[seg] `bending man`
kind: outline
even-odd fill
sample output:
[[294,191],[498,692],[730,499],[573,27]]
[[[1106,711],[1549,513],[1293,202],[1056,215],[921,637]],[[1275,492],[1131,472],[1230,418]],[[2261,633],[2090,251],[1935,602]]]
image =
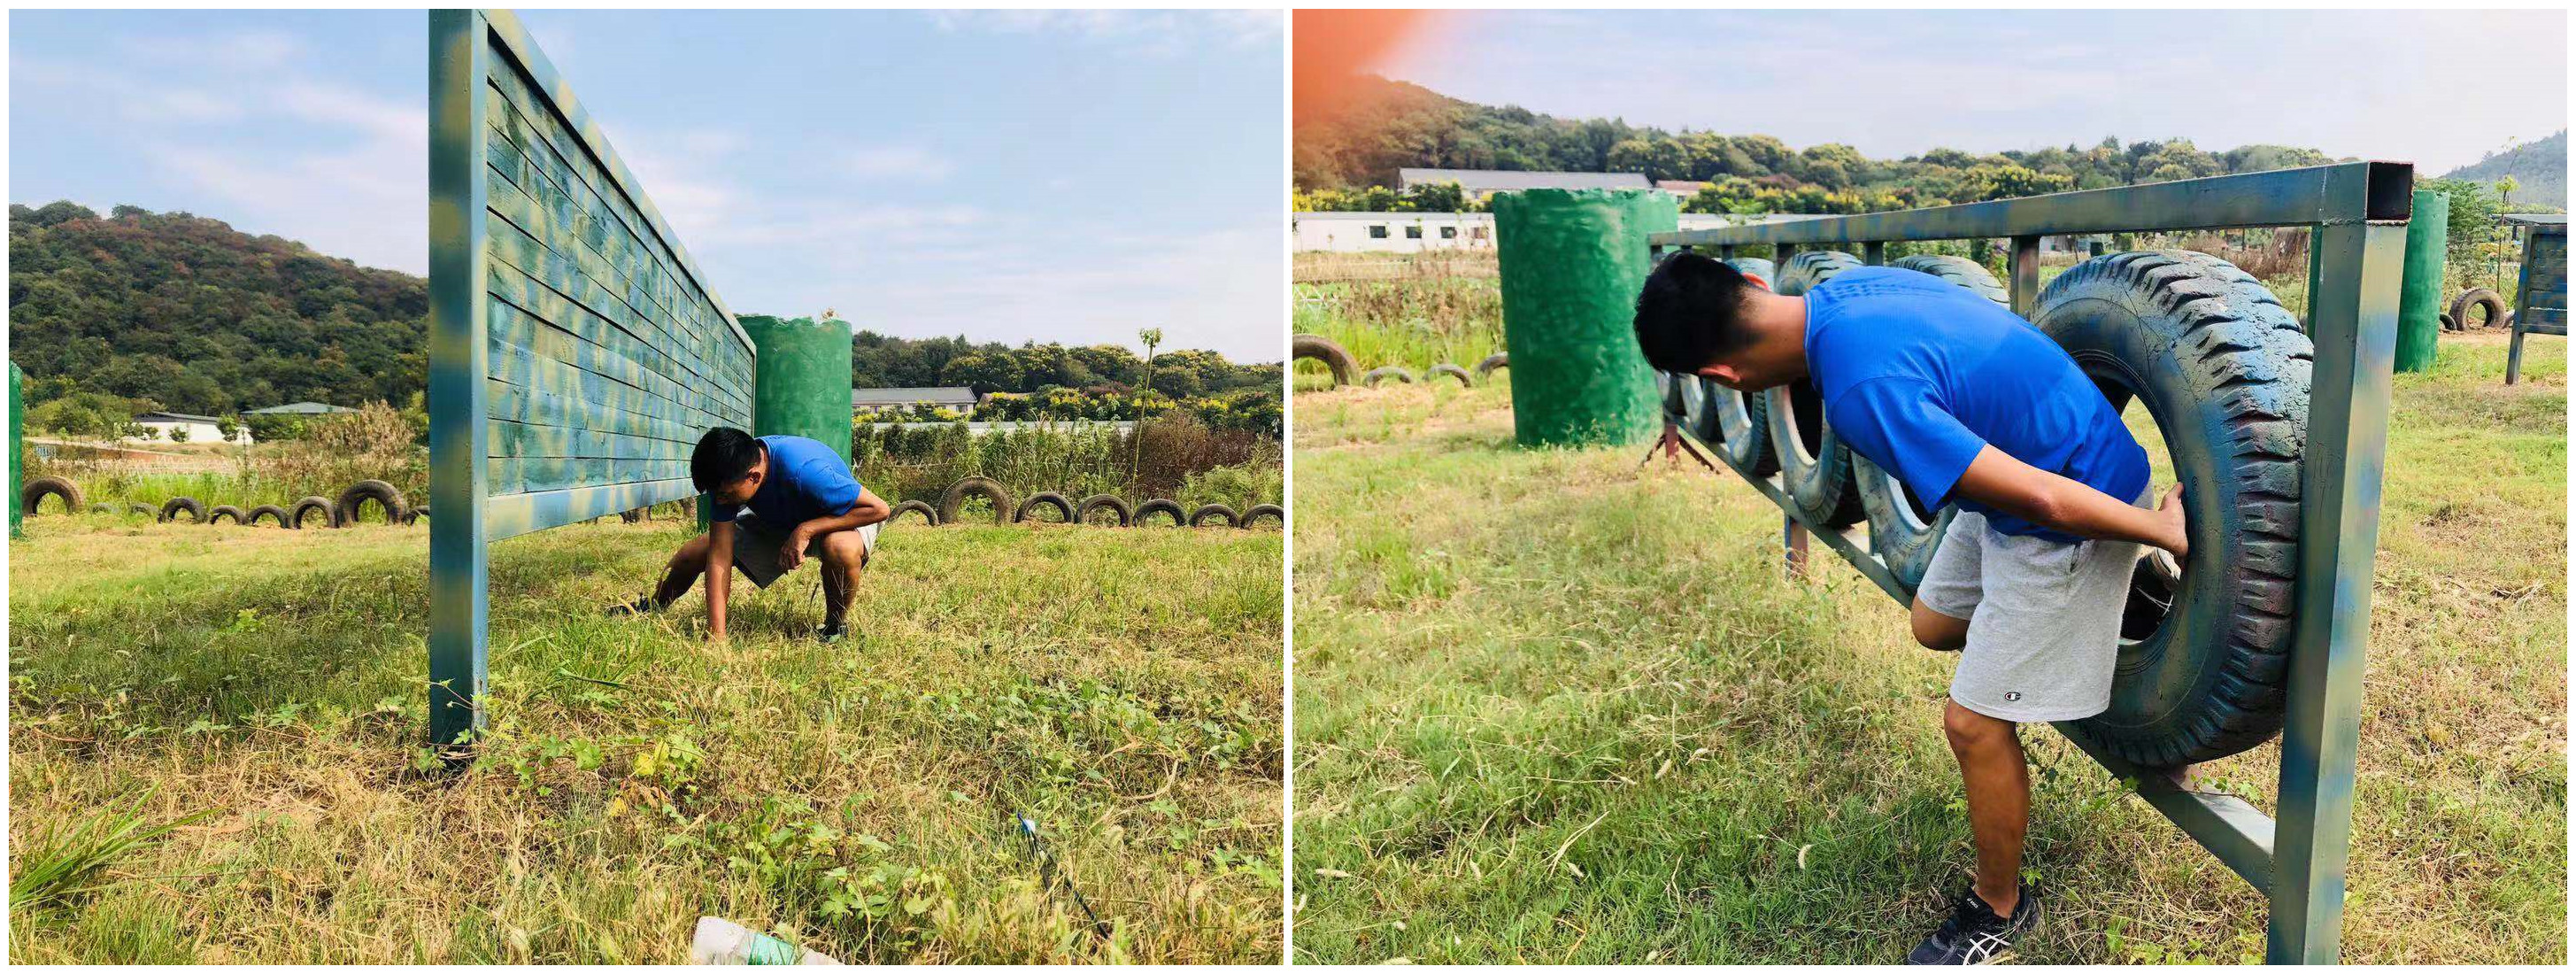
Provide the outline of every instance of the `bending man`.
[[859,483],[837,454],[820,441],[794,436],[753,437],[738,429],[719,427],[704,435],[691,456],[691,478],[713,505],[710,531],[684,544],[671,559],[665,577],[655,592],[611,609],[612,614],[632,614],[663,609],[688,591],[702,572],[708,576],[709,639],[722,640],[727,636],[727,606],[733,569],[737,569],[762,589],[812,556],[821,560],[827,619],[814,636],[825,644],[845,636],[847,611],[889,506]]

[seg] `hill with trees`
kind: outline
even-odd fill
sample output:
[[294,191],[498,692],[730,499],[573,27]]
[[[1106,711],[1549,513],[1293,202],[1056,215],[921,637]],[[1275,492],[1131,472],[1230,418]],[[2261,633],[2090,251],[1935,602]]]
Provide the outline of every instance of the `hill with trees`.
[[2447,173],[2443,178],[2493,184],[2509,177],[2515,186],[2505,197],[2508,211],[2524,206],[2536,208],[2562,210],[2568,205],[2566,180],[2568,131],[2562,129],[2549,137],[2490,153],[2479,162]]
[[[358,265],[277,236],[245,234],[216,219],[118,205],[105,217],[74,202],[10,207],[10,356],[30,377],[26,394],[32,412],[102,429],[136,412],[158,409],[215,416],[305,399],[350,407],[373,401],[413,405],[425,390],[427,281],[420,276]],[[1103,404],[1142,391],[1149,381],[1146,359],[1123,347],[969,341],[965,337],[910,339],[861,330],[855,337],[852,377],[858,387],[972,385],[977,391],[1034,394],[1071,389],[1088,409],[1121,412],[1156,408],[1154,403]],[[1149,386],[1167,402],[1269,396],[1268,414],[1275,416],[1280,376],[1278,365],[1235,365],[1213,351],[1156,349]]]
[[1691,212],[1855,213],[2327,164],[2336,160],[2315,149],[2260,144],[2209,153],[2186,139],[2123,142],[2113,136],[2092,144],[1980,153],[1945,147],[1902,159],[1877,161],[1842,143],[1793,148],[1775,137],[1634,126],[1621,119],[1566,119],[1511,106],[1495,107],[1454,99],[1415,84],[1370,77],[1353,86],[1354,96],[1329,116],[1302,120],[1295,133],[1294,173],[1300,209],[1434,209],[1448,199],[1433,192],[1394,193],[1398,168],[1415,167],[1644,173],[1649,179],[1698,181],[1712,184],[1684,205]]

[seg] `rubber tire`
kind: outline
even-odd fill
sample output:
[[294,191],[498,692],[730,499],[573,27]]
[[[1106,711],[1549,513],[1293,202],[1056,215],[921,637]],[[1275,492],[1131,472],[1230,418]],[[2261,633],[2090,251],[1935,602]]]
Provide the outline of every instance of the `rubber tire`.
[[647,508],[638,508],[619,512],[621,523],[630,524],[641,523],[647,520]]
[[1245,510],[1237,523],[1239,527],[1249,529],[1253,527],[1256,520],[1265,516],[1273,518],[1284,527],[1284,509],[1274,504],[1259,504]]
[[2467,312],[2472,307],[2483,308],[2486,313],[2483,324],[2474,327],[2481,330],[2499,327],[2507,321],[2510,311],[2504,299],[2494,290],[2481,287],[2467,290],[2457,296],[2450,306],[2449,315],[2454,330],[2466,331],[2472,328]]
[[1168,499],[1149,499],[1136,507],[1132,523],[1142,527],[1147,518],[1157,513],[1168,514],[1174,527],[1187,527],[1188,520],[1187,515],[1176,502]]
[[2444,332],[2457,332],[2463,330],[2450,313],[2444,312],[2438,315],[2440,330]]
[[203,523],[207,517],[204,505],[192,497],[181,496],[171,498],[164,503],[158,512],[160,521],[166,523],[176,520],[178,513],[183,512],[188,514],[192,523]]
[[84,495],[78,486],[66,478],[58,476],[38,476],[27,481],[20,487],[20,505],[24,516],[36,516],[39,512],[40,503],[45,496],[59,496],[65,501],[65,514],[78,514],[84,509]]
[[131,502],[127,505],[126,512],[129,515],[139,514],[151,517],[157,522],[166,519],[161,510],[142,502]]
[[[1811,454],[1798,430],[1799,403],[1815,397],[1812,385],[1803,379],[1763,392],[1770,439],[1781,476],[1783,491],[1804,520],[1834,529],[1858,523],[1866,518],[1859,491],[1853,484],[1851,454],[1825,423],[1820,401],[1812,409],[1812,418],[1819,435]],[[1776,294],[1800,295],[1845,271],[1865,266],[1856,256],[1837,251],[1806,251],[1793,256],[1775,283]]]
[[284,526],[290,529],[301,529],[305,526],[307,517],[314,511],[319,510],[324,516],[324,527],[340,527],[336,510],[328,499],[315,495],[299,499],[289,508],[289,517]]
[[206,523],[210,525],[217,523],[221,519],[228,517],[238,526],[246,523],[246,514],[241,507],[233,505],[215,505],[207,514]]
[[1039,507],[1051,507],[1059,511],[1063,524],[1075,521],[1073,504],[1060,493],[1051,491],[1035,493],[1017,506],[1012,518],[1014,522],[1030,521]]
[[1476,375],[1481,378],[1490,376],[1490,373],[1498,369],[1509,369],[1508,354],[1505,352],[1496,352],[1480,360],[1474,368]]
[[351,485],[340,494],[334,506],[335,523],[344,526],[358,524],[361,506],[366,500],[373,499],[382,505],[386,513],[386,524],[393,525],[404,524],[405,498],[395,487],[381,480],[364,480]]
[[[1853,474],[1869,526],[1871,549],[1908,592],[1917,588],[1955,514],[1954,506],[1945,506],[1925,517],[1908,488],[1865,457],[1853,454]],[[2009,292],[1984,266],[1960,257],[1924,254],[1905,257],[1889,266],[1920,271],[1958,285],[2009,309]]]
[[926,525],[936,527],[941,523],[938,511],[927,503],[917,500],[908,500],[894,505],[887,519],[887,523],[891,524],[906,512],[917,512],[921,514]]
[[1234,509],[1222,504],[1211,503],[1200,506],[1190,514],[1188,521],[1189,526],[1195,528],[1204,526],[1207,520],[1221,517],[1227,527],[1239,526],[1240,521]]
[[1320,335],[1298,334],[1292,338],[1292,367],[1295,359],[1315,359],[1324,363],[1332,375],[1336,387],[1352,384],[1359,372],[1355,358],[1340,345]]
[[1365,386],[1373,388],[1386,378],[1394,378],[1409,385],[1417,381],[1413,373],[1399,366],[1390,365],[1371,370],[1362,377],[1361,383]]
[[401,524],[405,526],[411,526],[419,520],[430,516],[430,510],[429,505],[424,504],[409,508],[404,513]]
[[1426,383],[1436,376],[1447,375],[1454,376],[1464,388],[1473,388],[1475,384],[1474,377],[1465,369],[1453,363],[1437,363],[1425,372],[1423,378]]
[[2216,257],[2184,251],[2113,253],[2067,269],[2041,294],[2033,320],[2102,384],[2116,407],[2139,399],[2162,430],[2184,487],[2190,554],[2170,610],[2144,639],[2123,639],[2108,712],[2067,725],[2103,750],[2144,767],[2163,768],[2213,760],[2250,749],[2271,738],[2282,726],[2292,638],[2304,450],[2314,349],[2300,325],[2255,278]]
[[1088,524],[1090,515],[1095,511],[1104,508],[1112,511],[1117,515],[1119,528],[1133,525],[1134,511],[1124,500],[1114,495],[1099,494],[1086,497],[1076,505],[1074,522]]
[[245,523],[256,526],[262,516],[268,516],[273,518],[280,529],[284,529],[286,525],[287,513],[286,509],[277,505],[260,505],[250,509]]
[[1015,503],[1009,491],[999,482],[986,477],[970,476],[957,481],[947,488],[939,502],[940,522],[944,524],[957,523],[966,501],[971,495],[981,494],[989,498],[993,505],[993,524],[1008,524]]
[[98,503],[93,503],[90,507],[90,512],[98,514],[113,514],[113,509],[112,505],[102,502]]
[[1695,386],[1696,382],[1687,380],[1697,377],[1686,377],[1673,373],[1657,371],[1655,375],[1661,409],[1664,419],[1678,425],[1685,424],[1688,408],[1685,393],[1686,386]]
[[1934,254],[1919,254],[1900,258],[1887,266],[1923,272],[1963,287],[2002,306],[2010,308],[2009,289],[1982,265],[1962,257]]

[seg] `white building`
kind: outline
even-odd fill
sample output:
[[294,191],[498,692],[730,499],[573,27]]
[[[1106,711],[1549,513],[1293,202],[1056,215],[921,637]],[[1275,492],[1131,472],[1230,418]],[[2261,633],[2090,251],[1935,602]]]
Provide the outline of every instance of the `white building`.
[[1571,189],[1645,189],[1652,185],[1643,173],[1610,173],[1415,168],[1399,168],[1397,190],[1407,191],[1419,186],[1457,183],[1470,198],[1484,199],[1498,192],[1544,188]]
[[[122,441],[127,443],[176,442],[199,443],[218,443],[224,441],[216,417],[163,412],[137,414],[132,421],[145,429],[145,435],[125,437]],[[252,444],[251,432],[244,428],[237,431],[233,442],[243,445]]]
[[[1372,252],[1410,253],[1442,248],[1489,248],[1494,246],[1494,221],[1491,213],[1383,212],[1328,211],[1291,213],[1293,249],[1300,251]],[[1805,215],[1781,214],[1754,216],[1708,214],[1680,214],[1679,229],[1692,230],[1813,218]]]

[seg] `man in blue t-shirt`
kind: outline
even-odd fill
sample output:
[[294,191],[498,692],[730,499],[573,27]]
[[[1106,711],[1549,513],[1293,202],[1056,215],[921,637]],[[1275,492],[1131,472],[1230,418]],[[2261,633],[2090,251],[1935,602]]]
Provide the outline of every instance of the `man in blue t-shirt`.
[[2143,545],[2185,555],[2187,544],[2178,486],[2152,507],[2147,458],[2107,400],[2064,350],[2030,324],[1968,290],[1921,272],[1880,267],[1846,270],[1801,296],[1781,296],[1715,258],[1683,252],[1655,268],[1637,301],[1635,328],[1643,355],[1658,371],[1699,375],[1747,393],[1806,379],[1824,404],[1825,421],[1851,449],[1893,475],[1929,508],[1958,508],[1912,603],[1912,634],[1927,648],[1963,651],[1945,709],[1945,730],[1963,776],[1977,857],[1976,879],[1944,924],[1909,955],[1908,963],[1975,963],[1992,959],[2039,919],[2037,896],[2019,880],[2029,804],[2027,761],[2017,736],[2018,723],[2081,719],[2107,709],[2126,591]]
[[846,616],[881,523],[890,516],[890,506],[856,481],[850,469],[829,446],[809,438],[779,435],[755,438],[737,428],[717,427],[703,436],[691,455],[692,484],[710,497],[712,529],[680,547],[657,591],[612,609],[612,614],[632,614],[664,608],[686,592],[702,572],[708,575],[709,639],[725,639],[731,570],[737,569],[762,589],[811,555],[822,560],[827,619],[815,636],[824,643],[837,642],[846,632]]

